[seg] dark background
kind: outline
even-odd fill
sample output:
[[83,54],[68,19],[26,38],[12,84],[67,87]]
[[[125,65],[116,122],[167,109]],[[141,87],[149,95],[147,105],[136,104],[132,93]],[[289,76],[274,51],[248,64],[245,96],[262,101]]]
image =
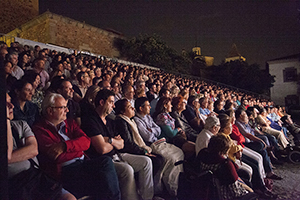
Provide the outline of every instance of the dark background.
[[89,24],[104,29],[109,28],[122,33],[127,37],[131,37],[138,36],[139,33],[151,35],[155,33],[161,36],[164,41],[172,48],[176,49],[179,53],[183,49],[189,51],[196,45],[200,46],[202,51],[202,55],[209,55],[215,57],[215,65],[218,65],[226,57],[230,50],[233,43],[236,43],[239,51],[247,60],[249,64],[257,63],[263,67],[266,61],[277,58],[300,53],[300,26],[299,17],[300,1],[284,0],[278,1],[274,0],[254,1],[239,0],[199,1],[169,1],[165,0],[157,1],[144,0],[128,1],[107,0],[103,1],[89,0],[40,0],[40,13],[44,12],[48,9],[52,12],[58,14],[80,21],[84,21]]

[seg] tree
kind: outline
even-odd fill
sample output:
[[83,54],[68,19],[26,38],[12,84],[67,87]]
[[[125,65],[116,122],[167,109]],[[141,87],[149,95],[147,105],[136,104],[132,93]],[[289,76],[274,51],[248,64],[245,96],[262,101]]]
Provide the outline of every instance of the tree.
[[118,42],[118,48],[119,46],[121,56],[126,58],[127,60],[160,68],[165,70],[170,71],[181,73],[190,74],[191,72],[192,59],[187,55],[182,55],[178,54],[175,50],[167,46],[165,42],[161,40],[159,36],[155,34],[151,36],[147,35],[140,35],[136,37]]
[[232,62],[222,63],[218,66],[214,66],[208,69],[209,71],[209,78],[215,81],[223,83],[230,85],[247,90],[262,94],[266,94],[273,85],[275,81],[273,76],[272,76],[266,71],[260,70],[260,66],[257,64],[248,65],[248,62],[238,61],[230,61]]

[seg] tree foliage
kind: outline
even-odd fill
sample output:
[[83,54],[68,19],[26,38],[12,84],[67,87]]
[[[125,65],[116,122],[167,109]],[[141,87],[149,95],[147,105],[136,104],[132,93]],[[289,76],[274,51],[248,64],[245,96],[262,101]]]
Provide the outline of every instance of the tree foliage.
[[173,49],[167,46],[165,42],[157,35],[151,35],[153,36],[145,35],[139,35],[138,37],[134,37],[130,39],[118,41],[117,47],[118,45],[122,57],[126,58],[126,60],[139,63],[161,68],[169,72],[187,74],[203,77],[209,79],[247,90],[262,94],[268,92],[270,87],[272,87],[274,82],[274,76],[271,76],[267,71],[261,71],[259,65],[257,64],[248,65],[248,62],[235,61],[224,63],[224,62],[217,66],[206,67],[204,57],[196,56],[192,51],[184,54],[179,54]]
[[187,55],[183,55],[179,54],[173,49],[167,46],[165,42],[157,35],[151,35],[153,36],[145,35],[140,35],[136,37],[122,41],[119,45],[121,56],[125,58],[130,61],[148,65],[157,67],[161,68],[165,70],[177,72],[181,73],[190,74],[191,70],[192,59]]
[[266,94],[273,85],[275,81],[273,76],[272,76],[266,71],[260,70],[260,66],[257,64],[248,65],[248,62],[236,61],[230,61],[232,62],[222,63],[220,65],[209,68],[209,78],[215,81],[223,83],[240,88],[258,93],[262,94],[264,93]]

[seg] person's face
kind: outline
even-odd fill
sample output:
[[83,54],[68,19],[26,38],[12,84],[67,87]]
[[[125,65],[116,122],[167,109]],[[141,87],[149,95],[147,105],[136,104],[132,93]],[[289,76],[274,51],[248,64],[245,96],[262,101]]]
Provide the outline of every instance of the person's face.
[[29,83],[28,83],[20,90],[22,91],[17,91],[17,95],[19,100],[24,101],[31,101],[33,93],[33,89],[31,84]]
[[61,92],[62,96],[66,99],[70,99],[73,98],[74,91],[73,88],[72,84],[68,81],[64,81],[62,85],[63,86],[61,90]]
[[133,108],[131,104],[128,100],[125,106],[125,110],[123,114],[129,118],[130,118],[134,117],[135,113],[135,111],[134,106]]
[[207,108],[208,104],[208,98],[204,98],[206,99],[202,101],[204,102],[201,103],[201,107],[203,108]]
[[161,89],[160,84],[157,84],[156,87],[156,93],[155,91],[156,94],[159,93],[160,89]]
[[224,102],[222,100],[218,105],[218,109],[221,110],[222,110],[224,106]]
[[12,70],[12,64],[10,62],[6,63],[6,65],[4,66],[4,70],[6,74],[11,74]]
[[164,94],[165,97],[170,98],[170,94],[169,90],[165,92],[167,93]]
[[126,90],[125,97],[130,100],[134,98],[134,94],[135,94],[133,87],[130,87],[128,90],[127,92]]
[[145,83],[141,83],[139,87],[145,90]]
[[209,103],[207,107],[210,111],[213,111],[214,110],[214,106],[213,103]]
[[41,82],[40,77],[41,76],[37,75],[35,81],[34,80],[32,87],[33,85],[33,89],[36,89],[39,85]]
[[101,77],[101,69],[100,68],[96,68],[95,71],[95,76],[97,77]]
[[115,83],[112,89],[112,91],[116,94],[118,94],[120,92],[120,88],[118,83]]
[[11,103],[11,98],[6,92],[6,103],[7,115],[7,119],[8,117],[11,121],[14,117],[13,112],[14,105]]
[[115,108],[114,101],[114,96],[109,96],[109,97],[105,102],[103,108],[104,106],[104,111],[105,115],[109,115],[113,110]]
[[232,132],[232,123],[228,123],[228,125],[224,128],[224,132],[226,135],[230,135]]
[[14,67],[15,66],[16,66],[18,62],[18,55],[12,55],[11,58],[10,62],[11,61]]
[[6,49],[2,48],[1,50],[0,48],[0,55],[3,59],[3,61],[6,55],[7,53],[8,55],[8,51]]
[[36,67],[39,69],[44,69],[45,61],[41,60],[40,60],[38,62],[37,60]]
[[111,76],[108,74],[106,74],[104,78],[105,78],[105,80],[109,81]]
[[216,126],[215,124],[211,131],[215,136],[219,131],[220,129],[220,124],[216,124]]
[[247,124],[249,120],[247,115],[245,111],[243,111],[240,116],[240,120],[245,123]]
[[193,106],[195,109],[199,109],[200,107],[199,99],[195,99],[193,102]]
[[178,105],[178,110],[181,111],[185,110],[186,108],[186,100],[181,101]]
[[67,112],[69,112],[67,105],[67,102],[69,102],[62,97],[59,97],[55,99],[55,104],[48,109],[51,109],[50,115],[51,119],[57,121],[59,123],[67,119]]
[[155,94],[157,92],[157,88],[156,85],[154,85],[152,86],[152,90]]
[[23,62],[25,63],[29,62],[27,61],[29,60],[27,55],[25,54],[23,57]]
[[151,113],[150,112],[151,107],[149,101],[145,101],[144,106],[140,107],[141,110],[140,110],[142,114],[146,115]]
[[62,63],[59,63],[57,67],[58,70],[63,71],[64,69],[64,67]]
[[167,112],[169,113],[172,112],[172,105],[170,100],[165,106],[166,113]]
[[87,84],[91,83],[90,82],[90,78],[88,74],[89,73],[85,73],[83,77],[81,78],[83,78],[83,82]]

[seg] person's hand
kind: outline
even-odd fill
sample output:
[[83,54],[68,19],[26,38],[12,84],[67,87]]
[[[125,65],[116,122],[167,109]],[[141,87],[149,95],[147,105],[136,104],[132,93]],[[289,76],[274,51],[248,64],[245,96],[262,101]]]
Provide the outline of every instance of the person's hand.
[[146,153],[145,155],[153,157],[156,157],[156,155],[150,153]]
[[183,130],[181,128],[177,128],[178,132],[181,132]]
[[57,143],[49,146],[47,153],[49,157],[55,160],[57,159],[59,155],[61,155],[64,151],[65,153],[66,148],[66,144],[63,142],[59,142],[61,143]]
[[113,138],[117,140],[122,139],[120,135],[118,135]]

